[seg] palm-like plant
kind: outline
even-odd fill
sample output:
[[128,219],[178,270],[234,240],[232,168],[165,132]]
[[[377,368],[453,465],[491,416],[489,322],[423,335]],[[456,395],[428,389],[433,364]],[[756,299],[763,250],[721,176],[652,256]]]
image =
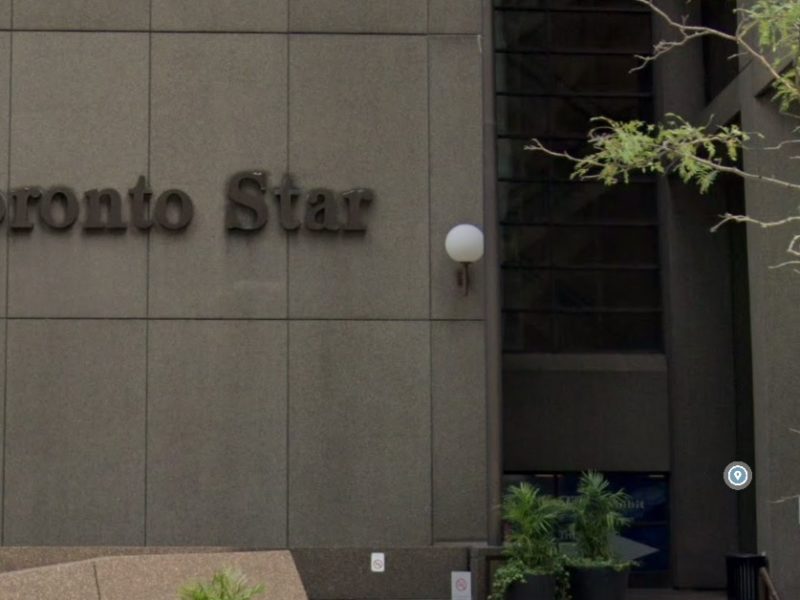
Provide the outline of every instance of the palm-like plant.
[[510,527],[504,552],[509,559],[518,560],[532,570],[543,573],[552,573],[559,555],[555,531],[564,513],[563,501],[541,494],[539,490],[526,483],[512,487],[506,496],[503,505],[503,518]]
[[225,569],[214,574],[210,584],[199,583],[183,588],[180,594],[181,600],[250,600],[264,593],[264,585],[249,587],[246,577],[240,572],[230,569]]
[[502,600],[509,585],[526,582],[531,576],[550,575],[555,576],[560,597],[564,597],[566,590],[564,563],[558,548],[556,536],[557,528],[566,511],[566,507],[563,501],[545,495],[528,483],[522,483],[517,486],[512,486],[504,498],[502,509],[503,517],[509,528],[502,553],[507,561],[495,571],[493,580],[491,600]]
[[578,496],[571,507],[574,517],[573,528],[580,563],[585,563],[624,566],[614,554],[611,547],[611,538],[630,523],[630,519],[624,516],[623,511],[630,498],[623,490],[612,492],[609,488],[609,483],[602,474],[590,471],[582,475],[578,489]]

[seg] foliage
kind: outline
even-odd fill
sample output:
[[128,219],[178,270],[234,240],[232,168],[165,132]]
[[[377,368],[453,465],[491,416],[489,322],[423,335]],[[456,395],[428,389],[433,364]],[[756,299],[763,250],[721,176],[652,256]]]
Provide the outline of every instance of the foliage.
[[511,487],[503,502],[503,518],[510,528],[506,541],[506,555],[533,569],[538,570],[543,573],[551,573],[559,553],[555,534],[557,526],[565,511],[565,507],[562,501],[545,495],[530,484],[524,483]]
[[214,574],[209,584],[199,583],[183,588],[180,593],[181,600],[251,600],[264,593],[264,585],[248,587],[247,578],[240,572],[230,569],[225,569]]
[[604,560],[595,560],[579,557],[570,557],[567,562],[570,567],[584,568],[589,569],[602,569],[606,568],[619,572],[627,570],[638,563],[631,561],[623,561],[617,558],[613,558]]
[[556,531],[567,510],[563,501],[545,495],[529,484],[522,483],[517,486],[512,486],[504,498],[502,509],[503,518],[509,527],[503,551],[506,562],[496,570],[493,578],[491,600],[502,600],[508,587],[513,583],[525,581],[528,576],[547,575],[555,575],[561,598],[566,598],[567,584],[564,560],[559,550],[556,538]]
[[743,143],[751,138],[736,125],[718,127],[715,132],[709,132],[705,126],[693,126],[678,115],[669,114],[666,125],[656,125],[637,120],[624,122],[602,117],[591,119],[599,125],[588,132],[588,142],[593,151],[589,156],[576,159],[572,177],[583,180],[598,180],[608,185],[615,185],[621,181],[628,183],[635,172],[663,174],[669,170],[673,171],[686,183],[695,182],[703,193],[707,192],[720,172],[723,160],[736,161]]
[[577,557],[570,560],[570,565],[600,567],[605,566],[621,569],[628,567],[630,563],[623,562],[613,553],[610,540],[631,522],[622,512],[630,498],[623,490],[612,492],[609,488],[609,483],[602,474],[590,471],[583,474],[578,487],[578,498],[570,505],[574,520],[572,525],[577,547]]
[[[624,122],[601,117],[594,120],[596,125],[588,134],[589,152],[581,157],[554,151],[535,139],[525,148],[572,161],[574,165],[572,177],[579,180],[600,181],[610,186],[629,182],[632,175],[639,173],[674,175],[686,183],[695,184],[703,194],[710,189],[720,174],[726,173],[749,180],[774,185],[793,192],[800,192],[800,182],[741,168],[737,162],[748,142],[764,137],[757,133],[745,133],[735,126],[696,125],[677,115],[669,114],[663,123],[652,124],[636,120]],[[687,17],[677,18],[667,12],[657,0],[634,0],[652,11],[655,17],[667,25],[672,35],[657,42],[648,56],[638,56],[642,68],[671,52],[708,37],[716,37],[736,44],[738,51],[730,60],[743,57],[770,75],[774,92],[773,99],[778,110],[794,118],[800,118],[800,0],[754,0],[746,7],[733,9],[737,18],[736,30],[730,33],[694,23]],[[725,214],[717,226],[731,222],[755,224],[765,228],[782,226],[799,220],[797,215],[771,221],[763,221],[744,215]],[[792,259],[774,267],[792,266],[800,272],[799,236],[793,236],[787,250]],[[794,137],[766,147],[762,143],[756,147],[761,151],[778,151],[790,145],[800,144],[799,128],[792,132]]]
[[677,39],[660,41],[654,46],[652,55],[638,57],[646,64],[677,48],[703,37],[718,37],[737,44],[740,52],[730,58],[737,61],[740,55],[751,59],[769,71],[775,91],[775,98],[782,111],[786,112],[800,102],[800,73],[797,67],[797,61],[800,56],[800,0],[756,0],[748,7],[733,9],[736,14],[738,24],[734,33],[728,33],[709,27],[691,24],[687,19],[675,20],[653,0],[634,0],[650,9],[670,26],[677,35]]
[[752,7],[737,10],[741,19],[740,32],[746,32],[754,28],[761,52],[770,54],[768,59],[779,75],[774,80],[775,98],[784,112],[790,110],[794,104],[800,102],[800,71],[798,71],[797,61],[800,56],[800,0],[758,0]]
[[523,564],[513,559],[509,559],[496,569],[493,575],[492,584],[492,590],[487,600],[503,600],[506,591],[513,583],[524,583],[529,576],[541,575],[541,573],[534,572]]

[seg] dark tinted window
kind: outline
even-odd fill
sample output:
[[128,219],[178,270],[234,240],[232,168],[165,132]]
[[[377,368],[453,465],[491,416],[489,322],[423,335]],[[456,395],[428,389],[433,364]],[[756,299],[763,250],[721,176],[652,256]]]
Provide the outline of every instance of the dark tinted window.
[[534,136],[550,147],[579,155],[585,151],[585,137],[594,117],[601,115],[622,120],[652,118],[652,85],[649,69],[630,71],[639,65],[633,54],[646,54],[651,47],[650,14],[630,0],[495,0],[495,29],[498,199],[502,246],[505,351],[514,352],[565,352],[654,351],[661,349],[661,302],[656,191],[653,179],[641,178],[623,186],[612,187],[570,180],[572,164],[524,149]]
[[[704,81],[707,102],[713,100],[736,76],[738,72],[738,58],[736,43],[713,36],[706,36],[703,40],[705,75]],[[737,6],[736,0],[701,0],[702,21],[704,25],[732,34],[736,30],[737,20],[734,11]]]

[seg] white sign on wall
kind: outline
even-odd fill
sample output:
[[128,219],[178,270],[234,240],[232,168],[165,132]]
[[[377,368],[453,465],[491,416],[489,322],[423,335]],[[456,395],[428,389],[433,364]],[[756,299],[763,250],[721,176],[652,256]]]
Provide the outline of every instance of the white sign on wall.
[[472,600],[471,585],[471,572],[467,571],[455,571],[451,573],[451,600]]
[[385,558],[385,554],[381,552],[371,552],[370,566],[373,573],[381,573],[385,572],[386,565]]

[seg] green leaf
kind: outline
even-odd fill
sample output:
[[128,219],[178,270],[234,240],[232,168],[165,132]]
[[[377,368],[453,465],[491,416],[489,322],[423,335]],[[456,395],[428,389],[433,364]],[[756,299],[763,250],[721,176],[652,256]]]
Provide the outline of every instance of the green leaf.
[[180,592],[180,600],[251,600],[263,594],[265,590],[264,585],[248,586],[247,578],[240,572],[233,569],[224,569],[213,574],[211,581],[207,585],[201,582],[184,587]]

